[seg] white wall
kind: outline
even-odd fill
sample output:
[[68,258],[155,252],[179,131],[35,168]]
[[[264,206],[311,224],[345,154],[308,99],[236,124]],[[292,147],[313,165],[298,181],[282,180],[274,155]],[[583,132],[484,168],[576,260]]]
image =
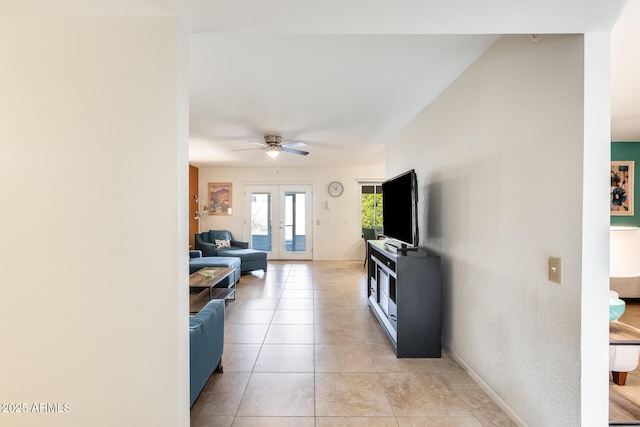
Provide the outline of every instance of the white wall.
[[[228,229],[236,236],[241,236],[243,240],[248,241],[250,236],[244,236],[243,229],[243,189],[245,185],[288,184],[311,184],[313,188],[313,260],[349,259],[364,259],[364,245],[361,234],[360,188],[358,180],[367,179],[384,179],[384,164],[365,167],[341,168],[279,168],[275,167],[255,168],[199,168],[199,192],[202,207],[206,205],[207,197],[207,183],[212,182],[232,182],[233,192],[232,199],[233,215],[228,216],[202,215],[201,230],[206,231],[210,229]],[[345,187],[343,195],[337,198],[329,195],[327,191],[328,184],[333,181],[341,181]]]
[[186,215],[186,198],[178,193],[186,189],[186,137],[183,112],[179,126],[177,109],[183,108],[185,96],[178,100],[178,25],[175,18],[8,18],[0,20],[0,236],[0,330],[1,402],[41,403],[70,404],[68,414],[0,414],[0,425],[85,426],[147,425],[170,426],[188,425],[188,335],[186,228],[177,218]]
[[609,233],[610,217],[609,206],[611,146],[610,142],[611,128],[610,124],[611,108],[610,34],[587,34],[584,38],[584,62],[585,66],[584,89],[584,124],[582,257],[581,370],[581,405],[583,425],[606,425],[609,418],[609,333],[608,310],[609,274]]
[[[607,348],[604,338],[606,299],[596,300],[607,288],[607,213],[597,208],[599,199],[606,206],[606,193],[583,200],[583,164],[585,156],[584,55],[585,44],[582,36],[544,36],[535,44],[528,36],[504,36],[410,124],[398,140],[387,149],[387,176],[415,167],[418,177],[421,195],[420,241],[443,256],[443,343],[497,397],[517,421],[532,426],[581,426],[581,381],[603,386],[590,390],[593,408],[583,425],[604,425],[606,421],[606,366],[602,361]],[[593,337],[600,346],[590,346],[596,354],[592,360],[581,360],[582,285],[600,289],[589,294],[587,303],[594,319],[603,318]],[[589,169],[596,165],[606,169],[608,136],[601,132],[609,121],[606,114],[588,114],[598,132],[590,138]],[[560,285],[547,281],[547,260],[550,255],[564,258],[564,283]],[[608,87],[608,81],[596,75],[589,83]],[[595,226],[603,230],[589,233],[589,239],[583,242],[583,230]],[[592,265],[583,265],[583,252],[589,252],[588,262]],[[599,171],[593,171],[591,182],[599,180]],[[583,213],[583,204],[596,210]],[[592,256],[596,254],[605,256],[600,263]],[[606,157],[598,159],[594,154],[604,152]],[[606,67],[607,57],[598,57]]]

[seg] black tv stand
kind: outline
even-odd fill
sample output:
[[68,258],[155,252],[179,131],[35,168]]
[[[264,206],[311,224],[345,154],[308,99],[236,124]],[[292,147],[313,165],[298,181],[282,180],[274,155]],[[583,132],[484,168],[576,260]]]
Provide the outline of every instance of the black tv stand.
[[392,251],[384,241],[370,240],[367,246],[368,272],[368,304],[391,343],[398,358],[436,358],[441,357],[441,285],[440,258],[436,256],[428,256],[424,250],[412,250],[408,248]]

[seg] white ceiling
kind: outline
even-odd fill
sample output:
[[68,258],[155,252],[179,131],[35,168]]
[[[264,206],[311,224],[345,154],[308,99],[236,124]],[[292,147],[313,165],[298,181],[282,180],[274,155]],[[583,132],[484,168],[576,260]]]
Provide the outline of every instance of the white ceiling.
[[322,0],[113,0],[109,2],[102,0],[5,0],[0,8],[0,16],[171,16],[177,13],[190,33],[190,162],[198,166],[267,166],[261,151],[233,152],[234,148],[254,147],[248,140],[261,140],[265,133],[279,133],[287,140],[302,140],[308,143],[309,156],[281,155],[274,164],[286,167],[340,166],[383,161],[385,143],[489,47],[500,34],[534,34],[608,32],[619,21],[612,35],[612,139],[640,141],[640,95],[636,76],[640,75],[640,24],[640,1],[629,1],[618,21],[625,0]]
[[[190,31],[190,162],[198,167],[252,167],[256,166],[303,167],[341,166],[384,162],[384,145],[498,39],[500,33],[582,33],[609,30],[618,19],[618,24],[612,36],[613,82],[612,135],[640,141],[640,97],[631,97],[640,66],[638,56],[626,52],[638,52],[639,2],[627,5],[622,18],[618,18],[623,1],[603,2],[596,0],[540,0],[536,1],[492,0],[485,1],[459,0],[450,2],[415,0],[371,2],[367,0],[310,2],[294,0],[273,0],[268,2],[192,0],[186,3]],[[251,141],[261,141],[265,134],[279,134],[286,141],[305,141],[311,154],[305,157],[283,153],[277,160],[267,159],[263,150],[232,151],[258,147]]]
[[624,0],[463,0],[320,0],[186,0],[178,3],[184,4],[187,22],[192,32],[211,32],[233,34],[463,34],[553,33],[580,33],[610,30]]
[[191,162],[199,166],[243,166],[260,164],[266,166],[264,150],[235,152],[231,150],[258,147],[249,140],[262,141],[263,135],[275,133],[282,136],[285,141],[305,141],[311,154],[305,157],[284,153],[270,164],[301,167],[365,164],[383,161],[384,144],[398,132],[496,40],[495,36],[272,35],[228,35],[202,33],[192,35],[190,41],[190,110]]

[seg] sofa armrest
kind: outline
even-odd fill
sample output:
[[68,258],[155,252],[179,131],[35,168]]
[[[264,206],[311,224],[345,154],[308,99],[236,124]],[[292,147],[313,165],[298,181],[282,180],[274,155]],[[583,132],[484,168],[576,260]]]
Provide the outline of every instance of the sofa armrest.
[[219,364],[222,356],[224,344],[224,324],[225,308],[223,300],[211,300],[202,310],[195,315],[190,317],[190,333],[189,337],[190,341],[190,403],[193,404],[211,375]]
[[193,258],[202,258],[202,251],[200,250],[189,250],[189,255],[190,259]]
[[217,249],[215,244],[205,242],[201,241],[200,242],[196,241],[196,249],[201,250],[202,252],[203,257],[208,257],[217,256]]
[[244,242],[233,240],[230,241],[231,246],[240,248],[244,249],[248,249],[249,247],[249,246],[248,242]]

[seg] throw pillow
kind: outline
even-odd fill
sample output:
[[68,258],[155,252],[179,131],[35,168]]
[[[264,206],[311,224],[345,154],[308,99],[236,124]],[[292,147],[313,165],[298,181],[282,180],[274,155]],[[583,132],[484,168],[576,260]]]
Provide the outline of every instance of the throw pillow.
[[230,240],[222,240],[216,239],[215,242],[215,244],[217,248],[227,248],[231,247]]

